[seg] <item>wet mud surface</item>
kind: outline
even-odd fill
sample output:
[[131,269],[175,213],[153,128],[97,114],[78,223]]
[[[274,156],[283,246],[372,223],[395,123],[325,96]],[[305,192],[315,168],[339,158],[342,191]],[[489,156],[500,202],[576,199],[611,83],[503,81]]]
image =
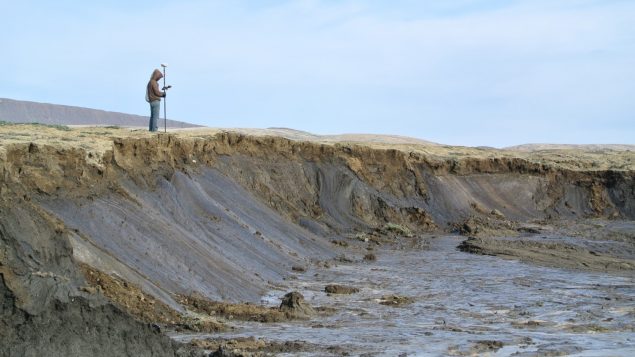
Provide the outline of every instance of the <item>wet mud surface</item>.
[[[322,346],[316,351],[296,351],[292,355],[316,356],[349,354],[354,355],[478,355],[482,354],[531,356],[546,355],[627,355],[635,353],[635,278],[598,273],[537,266],[514,260],[465,253],[455,249],[465,237],[446,236],[431,239],[427,249],[414,251],[386,250],[377,253],[377,260],[371,263],[339,263],[328,268],[311,267],[288,282],[290,287],[301,292],[312,306],[334,308],[333,314],[306,321],[261,324],[252,322],[236,323],[232,332],[211,335],[174,333],[172,337],[180,341],[220,337],[225,339],[255,337],[271,341],[302,341],[313,346]],[[335,283],[360,288],[359,292],[349,295],[324,293],[324,285]],[[263,300],[264,305],[276,305],[284,291],[271,291]],[[405,304],[382,304],[390,296],[409,300]]]
[[470,237],[459,245],[459,249],[466,252],[510,258],[545,266],[601,272],[606,272],[626,276],[633,276],[635,268],[635,221],[584,220],[575,222],[563,221],[556,222],[550,226],[541,225],[525,226],[518,229],[532,234],[496,237]]

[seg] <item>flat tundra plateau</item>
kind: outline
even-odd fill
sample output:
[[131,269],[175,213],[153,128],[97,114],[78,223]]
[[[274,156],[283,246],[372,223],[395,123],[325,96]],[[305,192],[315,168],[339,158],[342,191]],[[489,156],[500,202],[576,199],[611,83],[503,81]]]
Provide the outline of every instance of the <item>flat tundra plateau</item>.
[[[134,355],[139,356],[381,355],[404,354],[461,355],[496,354],[542,355],[583,354],[588,350],[603,356],[634,352],[635,340],[626,336],[635,330],[635,154],[632,146],[525,146],[503,149],[446,146],[409,138],[365,135],[318,136],[286,129],[187,129],[158,134],[115,127],[69,127],[53,125],[2,124],[0,134],[0,356]],[[479,280],[471,272],[481,270],[500,283],[481,295],[499,289],[498,295],[485,299],[450,283]],[[550,301],[562,295],[540,290],[565,285],[577,281],[565,306],[572,315],[563,320],[549,317]],[[537,287],[534,297],[505,292],[507,277],[514,287]],[[382,338],[366,340],[374,327],[391,318]],[[584,337],[546,341],[539,337],[564,331]],[[401,323],[408,324],[409,344],[389,336],[402,336]],[[431,314],[433,310],[450,309],[426,323],[424,315]],[[346,333],[348,324],[366,334],[358,338]],[[483,330],[485,324],[503,324],[498,333]],[[486,305],[508,299],[511,309]],[[456,293],[453,303],[433,299]],[[597,279],[593,294],[581,287]],[[425,285],[435,281],[448,281],[445,287]],[[594,316],[586,304],[602,306]],[[334,343],[342,335],[354,342]],[[490,321],[489,313],[507,317]]]

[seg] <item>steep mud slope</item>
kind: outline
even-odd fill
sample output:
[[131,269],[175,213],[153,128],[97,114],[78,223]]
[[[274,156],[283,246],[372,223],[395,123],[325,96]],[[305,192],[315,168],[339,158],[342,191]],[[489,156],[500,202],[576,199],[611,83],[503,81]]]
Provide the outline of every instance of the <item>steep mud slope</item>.
[[64,222],[64,228],[69,230],[76,258],[108,273],[113,273],[141,286],[148,292],[175,308],[180,309],[170,297],[172,293],[189,294],[198,293],[211,299],[242,301],[257,301],[270,285],[281,282],[293,265],[306,264],[311,259],[327,259],[335,255],[326,237],[319,237],[289,222],[248,192],[213,168],[194,165],[183,166],[183,155],[169,152],[147,161],[143,156],[170,149],[173,138],[165,137],[168,143],[163,149],[156,148],[161,142],[139,146],[141,152],[133,152],[129,157],[124,150],[109,153],[100,165],[87,164],[80,150],[61,150],[33,145],[12,147],[6,153],[8,160],[5,171],[7,191],[26,195]]
[[125,355],[152,356],[176,356],[176,345],[166,337],[153,330],[149,325],[139,323],[98,296],[85,293],[82,289],[85,283],[72,258],[72,249],[63,225],[29,202],[19,199],[6,200],[0,199],[0,295],[0,356],[32,356],[44,354],[51,356],[102,356]]
[[[121,189],[126,195],[109,193],[89,200],[77,200],[59,199],[43,202],[44,206],[63,220],[69,228],[79,233],[79,244],[84,244],[97,259],[104,260],[103,255],[112,257],[166,291],[184,294],[199,293],[209,298],[221,300],[258,301],[270,282],[280,282],[293,265],[304,264],[303,259],[327,257],[332,255],[325,240],[286,222],[270,208],[257,201],[253,196],[214,169],[203,168],[196,175],[174,172],[169,180],[160,177],[151,189],[126,181]],[[102,264],[102,270],[111,271],[117,267]],[[89,256],[87,263],[95,264]],[[124,274],[128,280],[137,280]]]
[[563,169],[554,164],[542,164],[515,158],[474,158],[456,159],[432,158],[420,154],[397,150],[378,150],[356,145],[321,145],[270,138],[245,137],[231,134],[218,135],[219,142],[214,144],[213,149],[219,156],[211,161],[214,166],[265,200],[271,206],[293,218],[312,218],[333,228],[360,229],[376,226],[392,220],[416,230],[444,227],[447,223],[463,219],[470,215],[499,210],[505,217],[524,221],[551,217],[556,218],[595,216],[635,217],[633,198],[635,194],[633,171]]

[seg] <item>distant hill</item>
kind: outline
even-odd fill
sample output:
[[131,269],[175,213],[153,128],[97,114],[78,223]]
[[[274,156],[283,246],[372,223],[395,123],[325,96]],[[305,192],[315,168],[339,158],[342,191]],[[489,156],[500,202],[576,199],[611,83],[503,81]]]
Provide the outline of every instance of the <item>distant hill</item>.
[[247,129],[243,128],[237,129],[232,129],[232,131],[238,131],[246,134],[259,135],[271,135],[284,137],[288,139],[295,140],[317,141],[324,142],[340,142],[358,143],[389,144],[417,145],[430,146],[439,146],[440,144],[416,138],[398,135],[382,134],[366,134],[356,133],[329,135],[323,135],[313,134],[309,132],[288,128],[273,127],[265,129]]
[[[0,121],[19,123],[35,123],[63,125],[83,125],[100,126],[113,125],[125,127],[147,127],[149,118],[146,116],[134,115],[116,112],[70,106],[0,98]],[[168,120],[166,125],[170,128],[187,128],[198,127],[198,125],[172,120]],[[163,127],[163,120],[161,120],[160,127]]]
[[524,144],[503,148],[507,150],[529,152],[537,151],[558,150],[567,150],[596,151],[603,151],[607,150],[618,151],[635,151],[635,145],[619,144]]

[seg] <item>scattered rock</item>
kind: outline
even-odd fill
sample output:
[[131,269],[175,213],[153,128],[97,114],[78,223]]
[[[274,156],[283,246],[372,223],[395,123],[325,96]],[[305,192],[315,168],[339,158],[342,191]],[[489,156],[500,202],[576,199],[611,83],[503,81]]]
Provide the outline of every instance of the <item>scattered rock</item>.
[[210,318],[206,318],[204,319],[192,319],[188,321],[184,319],[185,322],[180,323],[173,325],[175,330],[181,332],[185,331],[190,332],[216,332],[227,331],[229,328],[225,325],[221,323]]
[[392,306],[401,306],[413,303],[414,299],[409,297],[394,295],[385,295],[387,296],[383,296],[379,299],[379,303],[383,305]]
[[353,261],[353,260],[349,258],[344,255],[337,256],[334,260],[341,263],[352,263]]
[[479,213],[484,214],[488,211],[478,203],[476,202],[471,202],[470,205],[475,211]]
[[395,234],[399,236],[409,237],[413,237],[414,235],[411,230],[407,227],[398,224],[392,223],[388,223],[382,227],[382,231],[385,233],[391,233]]
[[209,355],[212,357],[234,357],[243,356],[243,354],[238,350],[232,350],[223,346],[220,346],[216,351]]
[[281,353],[290,354],[295,354],[302,352],[315,351],[319,347],[303,341],[287,341],[281,342],[273,341],[269,341],[252,337],[242,337],[231,339],[216,339],[216,338],[200,340],[201,339],[194,339],[190,342],[190,346],[199,349],[215,351],[208,356],[234,357],[241,356],[245,357],[268,356]]
[[526,321],[512,321],[511,325],[516,328],[533,328],[547,325],[548,324],[543,321],[533,320],[530,320]]
[[349,246],[348,242],[341,240],[332,240],[331,243],[333,243],[335,245],[343,247],[347,247]]
[[517,223],[506,220],[504,217],[488,217],[472,216],[461,223],[449,224],[455,231],[464,236],[479,237],[517,236],[518,232],[516,229]]
[[358,288],[340,285],[337,285],[333,284],[331,285],[327,285],[325,288],[325,292],[329,294],[351,294],[359,292]]
[[475,353],[495,352],[499,350],[499,349],[503,347],[503,342],[495,340],[480,340],[482,341],[477,341],[472,344],[471,350]]
[[246,303],[238,303],[238,304],[214,301],[209,300],[197,294],[187,296],[181,295],[177,296],[177,301],[189,309],[198,313],[210,316],[219,316],[229,320],[256,321],[265,323],[274,322],[287,321],[291,317],[277,308],[273,308]]
[[347,351],[341,346],[337,345],[338,346],[330,346],[325,349],[331,354],[339,356],[350,356],[350,353]]
[[448,347],[448,351],[450,355],[461,356],[473,356],[490,355],[496,352],[503,347],[503,342],[495,340],[482,340],[480,341],[472,341],[472,343],[468,345],[454,345]]
[[375,254],[371,253],[369,253],[365,255],[363,259],[365,261],[376,261],[377,258],[376,258]]
[[292,265],[292,270],[298,272],[306,272],[306,268],[302,266],[300,266],[294,265],[293,267]]
[[460,228],[460,233],[463,235],[473,235],[479,232],[479,226],[475,220],[471,219],[467,220],[467,222],[466,220]]
[[541,233],[541,232],[538,228],[524,226],[522,227],[517,228],[517,231],[522,233],[537,234]]
[[304,299],[303,295],[296,291],[286,294],[282,299],[281,306],[280,304],[279,310],[288,314],[295,317],[309,317],[315,315],[315,311]]
[[97,288],[92,286],[83,286],[79,289],[82,291],[91,294],[96,294],[97,292]]
[[608,328],[597,324],[585,324],[583,325],[576,325],[566,326],[564,330],[569,331],[575,333],[607,333],[612,331]]

